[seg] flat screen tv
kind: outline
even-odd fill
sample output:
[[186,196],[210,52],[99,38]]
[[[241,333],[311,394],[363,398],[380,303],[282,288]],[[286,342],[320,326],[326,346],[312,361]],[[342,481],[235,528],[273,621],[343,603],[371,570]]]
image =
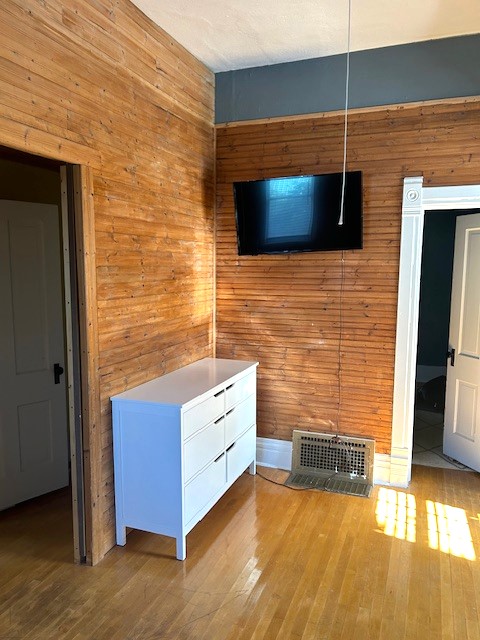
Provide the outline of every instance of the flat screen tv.
[[342,173],[275,178],[234,183],[234,194],[239,255],[252,255],[297,252],[326,251],[362,248],[362,172],[346,172],[343,224],[339,224],[342,192]]

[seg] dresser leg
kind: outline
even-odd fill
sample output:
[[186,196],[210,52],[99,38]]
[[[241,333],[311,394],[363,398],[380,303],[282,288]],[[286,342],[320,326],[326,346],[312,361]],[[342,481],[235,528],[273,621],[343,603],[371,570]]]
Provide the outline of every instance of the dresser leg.
[[256,460],[254,460],[249,466],[249,474],[251,475],[255,475],[256,473]]
[[126,527],[120,526],[117,525],[116,532],[116,544],[121,546],[125,546],[126,544]]
[[182,536],[176,538],[176,557],[177,559],[182,561],[186,559],[186,537]]

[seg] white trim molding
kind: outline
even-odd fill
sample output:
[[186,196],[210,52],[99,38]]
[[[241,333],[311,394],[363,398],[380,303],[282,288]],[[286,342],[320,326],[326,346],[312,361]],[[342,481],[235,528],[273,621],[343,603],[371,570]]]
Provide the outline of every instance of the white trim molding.
[[[390,455],[386,454],[375,453],[374,460],[374,484],[385,485],[392,485],[391,462]],[[401,486],[399,485],[393,485],[396,486]]]
[[[281,469],[291,471],[292,451],[292,442],[275,439],[257,437],[257,465],[267,467]],[[391,460],[390,455],[375,453],[374,462],[374,484],[389,485],[393,485],[392,481]],[[401,484],[397,484],[394,486],[406,486]]]
[[390,485],[407,487],[411,477],[411,463],[413,443],[413,429],[417,346],[421,259],[422,255],[424,217],[426,211],[449,211],[457,209],[473,209],[480,208],[480,185],[474,185],[450,187],[423,187],[423,177],[404,178],[400,255],[394,383],[392,433],[392,446],[390,460]]
[[267,438],[257,437],[257,464],[261,466],[282,469],[290,471],[291,469],[292,451],[292,441],[287,441]]

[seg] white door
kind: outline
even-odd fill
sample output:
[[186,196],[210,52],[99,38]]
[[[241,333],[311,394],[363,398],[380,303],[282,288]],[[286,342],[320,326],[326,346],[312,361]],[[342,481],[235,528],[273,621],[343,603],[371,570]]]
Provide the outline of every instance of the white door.
[[68,438],[65,375],[60,375],[57,385],[54,379],[54,364],[64,367],[64,332],[59,215],[57,206],[0,200],[0,509],[68,485]]
[[449,341],[450,350],[454,350],[454,358],[451,357],[447,366],[447,379],[444,440],[444,453],[473,469],[480,471],[480,214],[472,214],[457,217],[455,244]]

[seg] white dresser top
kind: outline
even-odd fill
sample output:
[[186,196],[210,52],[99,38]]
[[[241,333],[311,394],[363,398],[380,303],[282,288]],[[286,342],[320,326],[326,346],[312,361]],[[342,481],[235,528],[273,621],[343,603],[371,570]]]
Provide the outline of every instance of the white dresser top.
[[257,366],[259,362],[210,358],[206,358],[181,368],[112,397],[111,401],[123,401],[167,404],[177,406],[183,406],[222,385],[228,380],[234,377],[240,377],[249,370]]

